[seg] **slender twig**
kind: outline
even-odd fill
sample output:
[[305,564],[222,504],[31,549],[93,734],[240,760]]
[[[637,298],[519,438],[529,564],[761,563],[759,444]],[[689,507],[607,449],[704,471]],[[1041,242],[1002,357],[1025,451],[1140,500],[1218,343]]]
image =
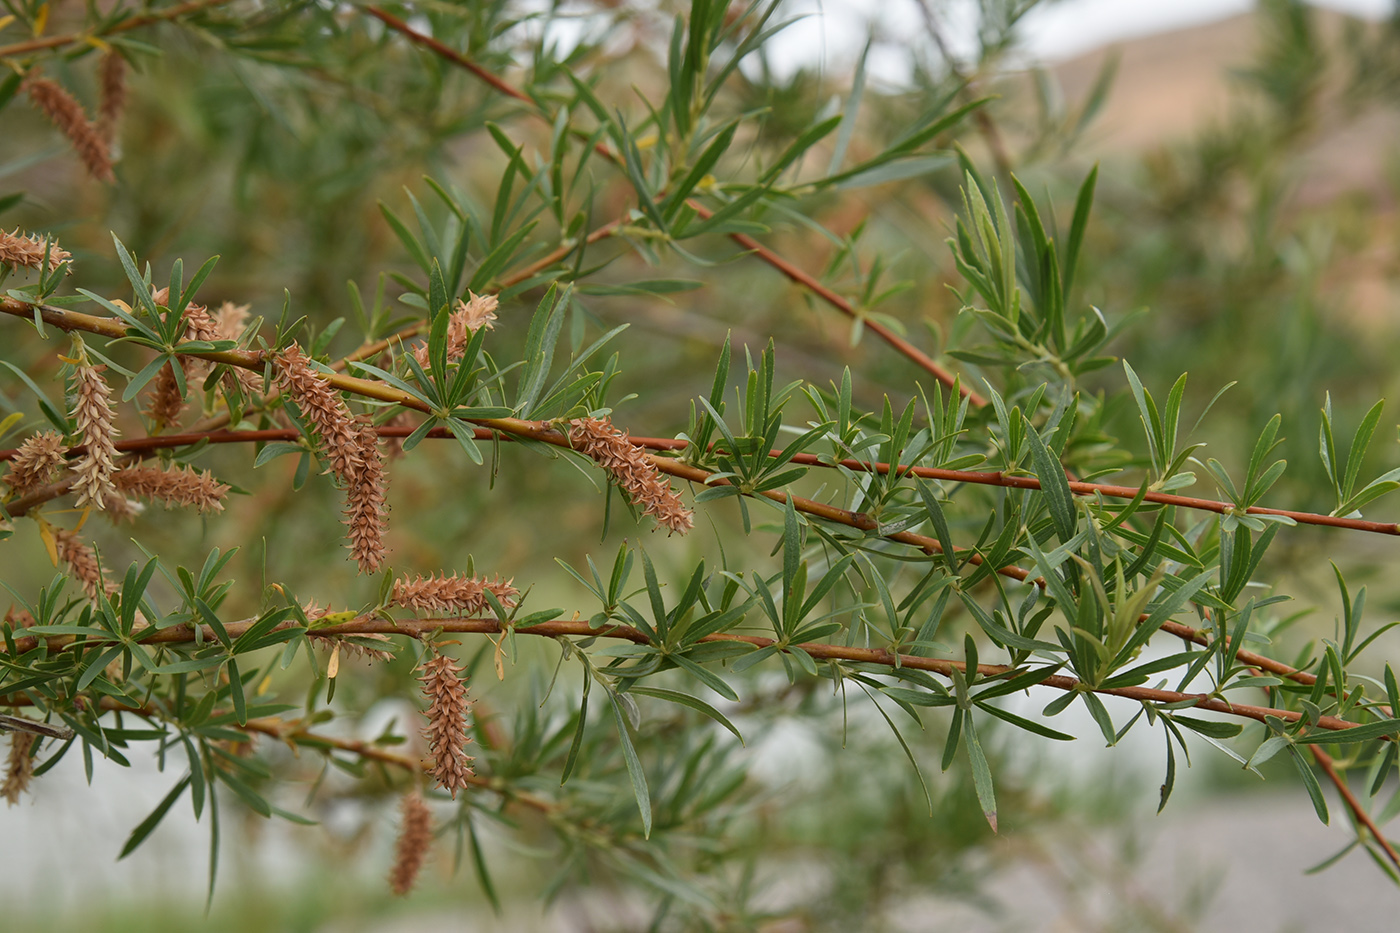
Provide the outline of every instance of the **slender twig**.
[[[919,6],[929,33],[955,82],[961,86],[960,95],[966,98],[973,82],[966,76],[949,46],[939,25],[929,0],[919,0]],[[972,116],[988,147],[999,174],[1004,179],[1010,178],[1012,171],[1012,161],[997,126],[986,109],[978,107]]]
[[[234,719],[225,725],[247,732],[273,737],[295,748],[302,746],[343,751],[367,759],[400,767],[413,772],[428,770],[432,762],[387,749],[367,741],[339,738],[309,731],[304,721],[268,717],[250,720],[241,724]],[[478,775],[464,775],[463,779],[474,786],[499,794],[544,813],[553,813],[559,809],[557,804],[529,793],[513,789],[501,778]],[[138,706],[127,705],[112,697],[100,697],[96,703],[96,708],[104,711],[135,715],[150,719],[165,719],[158,708],[150,703]],[[0,695],[0,707],[31,706],[33,701],[24,694]],[[83,708],[89,705],[85,697],[74,698],[74,706]]]
[[[757,649],[777,646],[784,650],[799,649],[816,659],[920,670],[952,678],[954,670],[965,674],[968,668],[965,662],[895,653],[883,648],[868,648],[822,643],[787,644],[762,636],[721,633],[701,637],[696,643],[734,642],[750,645]],[[1037,683],[1068,692],[1090,692],[1148,703],[1183,705],[1262,722],[1271,717],[1289,723],[1303,720],[1304,713],[1283,709],[1228,702],[1208,694],[1191,693],[1138,686],[1122,687],[1096,687],[1071,676],[1051,675]],[[505,631],[497,619],[432,618],[428,619],[384,619],[377,616],[316,628],[317,637],[366,634],[401,635],[418,638],[434,633],[499,634]],[[558,619],[509,630],[517,634],[551,637],[617,638],[639,644],[652,644],[650,636],[632,626],[607,624],[595,628],[585,619]],[[182,624],[142,632],[138,639],[144,645],[181,644],[196,641],[216,641],[220,636],[210,627]],[[75,644],[76,635],[30,636],[15,638],[17,651],[21,654],[36,647],[43,636],[51,653]],[[979,677],[990,679],[1023,673],[1027,668],[993,664],[978,664],[975,669]],[[1319,716],[1311,725],[1331,731],[1344,731],[1360,724],[1332,716]],[[224,622],[225,637],[236,638],[258,621]],[[95,627],[83,645],[95,644],[107,633]],[[301,623],[286,621],[271,631],[295,628]]]
[[0,59],[17,56],[40,50],[57,48],[82,42],[89,42],[92,38],[114,35],[156,23],[168,21],[187,14],[226,4],[232,0],[191,0],[180,5],[123,19],[93,32],[80,32],[33,39],[0,47]]
[[[1143,501],[1222,514],[1270,515],[1287,517],[1300,524],[1339,528],[1400,537],[1400,523],[1373,521],[1300,511],[1254,506],[1241,510],[1229,502],[1150,491],[1142,494]],[[256,442],[272,440],[294,440],[301,435],[292,428],[249,431],[193,431],[181,434],[159,435],[116,442],[116,449],[123,452],[142,451],[187,446],[198,442],[221,443]],[[1034,490],[1043,488],[1037,477],[996,471],[969,471],[902,465],[896,469],[901,474],[950,482]],[[849,459],[836,460],[816,454],[800,453],[789,458],[793,463],[824,468],[843,467],[855,471],[888,474],[892,466],[884,462]],[[1069,490],[1078,495],[1100,495],[1112,498],[1135,499],[1141,489],[1120,485],[1069,481]],[[689,446],[687,441],[662,438],[631,436],[630,443],[655,451],[685,451]],[[379,430],[382,437],[407,437],[414,428],[386,427]],[[11,459],[19,449],[0,450],[0,463]],[[449,431],[435,429],[429,436],[437,438],[453,437]],[[80,445],[68,451],[70,455],[81,453],[83,449]],[[774,449],[769,456],[777,457],[782,453]],[[483,439],[490,437],[490,432],[484,432]]]
[[[864,317],[852,303],[821,283],[817,279],[749,236],[741,233],[734,233],[729,236],[743,248],[850,317],[862,320],[865,326],[912,362],[949,387],[958,386],[960,392],[979,408],[987,401],[970,388],[961,384],[956,376],[881,323]],[[536,101],[460,53],[437,40],[414,29],[402,20],[375,6],[367,6],[365,10],[412,41],[425,47],[447,60],[465,69],[503,94],[531,105],[530,113],[552,125],[554,120]],[[709,218],[713,213],[697,200],[689,199],[685,203],[702,218]],[[617,162],[616,156],[600,144],[597,150],[612,161]]]
[[1387,838],[1351,790],[1343,775],[1338,773],[1334,767],[1333,758],[1315,744],[1309,747],[1316,761],[1334,785],[1358,824],[1364,827],[1384,852],[1386,856],[1396,868],[1400,870],[1400,857]]
[[[425,771],[431,766],[430,762],[386,749],[366,741],[345,739],[309,732],[302,721],[289,721],[274,718],[252,719],[241,725],[234,721],[231,725],[244,731],[272,736],[291,745],[334,748],[365,758],[401,767],[414,772]],[[529,793],[512,789],[500,778],[472,774],[459,776],[468,784],[501,794],[515,801],[544,813],[553,813],[559,808],[555,803]]]
[[402,20],[375,6],[366,6],[364,10],[390,27],[429,49],[439,56],[466,70],[504,95],[528,103],[533,103],[530,97],[512,86],[489,71],[453,49],[430,36],[414,30]]
[[[900,474],[950,482],[1038,490],[1042,488],[1039,479],[1033,476],[997,471],[967,471],[905,465],[894,467],[885,462],[850,459],[833,460],[818,454],[799,453],[790,457],[792,463],[821,467],[844,467],[854,471],[887,474],[894,468]],[[1240,509],[1230,502],[1149,491],[1142,494],[1143,501],[1223,514],[1246,514],[1284,516],[1300,523],[1395,536],[1400,536],[1400,524],[1341,517],[1324,514],[1256,506]],[[1135,499],[1142,490],[1135,487],[1068,480],[1070,491],[1080,495],[1100,495],[1112,498]],[[631,442],[655,450],[682,451],[689,447],[686,440],[633,436]],[[778,457],[782,451],[772,450],[769,456]]]

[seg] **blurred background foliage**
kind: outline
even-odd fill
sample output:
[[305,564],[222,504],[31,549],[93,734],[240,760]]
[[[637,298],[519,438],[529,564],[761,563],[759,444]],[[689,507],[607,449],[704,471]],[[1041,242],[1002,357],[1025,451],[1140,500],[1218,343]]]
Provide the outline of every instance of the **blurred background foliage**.
[[[1184,137],[1136,152],[1098,150],[1095,117],[1114,92],[1112,64],[1079,96],[1065,97],[1056,72],[1029,67],[1014,54],[1017,23],[1034,3],[980,0],[979,52],[952,63],[938,34],[907,36],[912,65],[907,84],[867,81],[845,164],[872,156],[929,108],[994,93],[985,122],[967,121],[917,173],[849,189],[803,192],[764,208],[765,243],[846,294],[883,296],[865,308],[934,352],[968,340],[948,238],[964,180],[953,142],[991,178],[1009,165],[1029,190],[1068,210],[1089,166],[1102,162],[1078,289],[1115,324],[1134,318],[1109,347],[1161,392],[1189,369],[1188,425],[1223,384],[1236,382],[1195,438],[1226,462],[1241,462],[1267,418],[1281,412],[1288,472],[1268,504],[1323,512],[1331,508],[1314,438],[1325,391],[1345,435],[1377,397],[1394,395],[1397,351],[1395,205],[1400,168],[1390,136],[1369,139],[1387,161],[1381,190],[1349,188],[1318,151],[1365,121],[1393,119],[1400,74],[1400,21],[1339,23],[1290,0],[1263,0],[1251,57],[1230,76],[1217,116]],[[410,44],[353,5],[277,2],[229,5],[182,24],[130,32],[118,43],[133,65],[115,187],[92,183],[43,117],[15,100],[0,115],[0,194],[24,192],[0,212],[4,226],[52,231],[72,253],[85,287],[110,295],[126,291],[109,232],[162,274],[173,260],[222,256],[200,296],[210,307],[227,298],[275,320],[285,297],[320,330],[346,317],[329,353],[341,357],[363,341],[351,292],[405,314],[392,273],[420,278],[379,208],[409,219],[415,197],[435,224],[447,215],[422,179],[435,178],[488,224],[507,160],[488,130],[498,124],[532,157],[550,148],[550,127],[520,117],[520,107],[451,64]],[[1099,774],[1092,788],[992,736],[1005,843],[994,844],[960,760],[946,775],[926,767],[934,817],[887,728],[820,682],[790,683],[760,678],[737,715],[749,749],[666,747],[676,722],[648,715],[640,744],[652,756],[693,756],[705,786],[727,788],[728,807],[657,816],[685,831],[667,837],[666,857],[702,891],[701,911],[657,882],[660,853],[548,833],[530,813],[506,816],[524,831],[507,834],[476,813],[506,916],[479,929],[523,929],[542,878],[555,894],[557,929],[908,929],[900,911],[956,899],[997,918],[996,872],[1027,864],[1082,896],[1075,929],[1187,929],[1207,906],[1211,887],[1143,892],[1121,874],[1132,846],[1105,856],[1089,829],[1144,810],[1139,775]],[[685,278],[694,291],[584,296],[571,326],[591,334],[625,322],[617,419],[634,433],[668,437],[684,429],[691,399],[705,392],[724,335],[756,352],[777,335],[779,383],[801,376],[823,386],[850,366],[860,406],[877,410],[886,394],[901,408],[921,372],[843,318],[719,237],[685,245],[701,262],[651,246],[642,234],[604,239],[585,255],[597,284]],[[392,468],[390,543],[396,568],[464,568],[467,557],[536,589],[531,604],[589,608],[551,561],[609,554],[639,530],[615,504],[606,541],[597,488],[575,470],[534,468],[533,454],[504,446],[499,471],[471,469],[451,444],[426,444]],[[390,918],[488,908],[467,859],[450,879],[452,833],[440,845],[433,882],[406,908],[379,892],[393,794],[366,768],[367,781],[327,781],[309,812],[331,822],[346,811],[367,828],[317,841],[318,830],[298,830],[293,843],[306,857],[294,892],[242,871],[204,917],[196,905],[30,903],[5,910],[39,929],[394,929]],[[415,6],[413,22],[545,103],[570,99],[569,69],[633,123],[664,84],[672,18],[686,3],[444,3]],[[144,519],[134,536],[159,553],[242,546],[230,576],[256,582],[269,566],[302,597],[348,606],[373,595],[342,557],[335,492],[323,481],[293,493],[286,459],[253,474],[247,451],[210,448],[199,462],[251,492],[218,521]],[[540,706],[557,648],[526,644],[498,684],[486,654],[465,643],[482,703],[478,739],[495,775],[517,767],[556,787],[578,691],[569,686]],[[854,76],[808,63],[784,73],[760,50],[720,88],[718,111],[756,114],[743,171],[767,164],[816,119],[842,112]],[[1299,644],[1331,630],[1335,592],[1311,556],[1322,536],[1387,613],[1400,606],[1375,540],[1293,528],[1270,553],[1274,575],[1296,573],[1294,591],[1322,607],[1291,633]],[[595,721],[579,796],[623,822],[636,817],[609,723]],[[694,541],[643,539],[661,566],[678,569],[722,539],[733,567],[765,559],[769,541],[711,533],[734,509],[707,509]],[[362,712],[385,697],[415,697],[409,658],[343,676],[334,707]],[[575,185],[589,230],[634,203],[626,177],[595,160]],[[0,577],[17,586],[52,574],[33,529],[18,526]],[[58,372],[50,347],[18,327],[5,327],[5,356],[39,380]],[[47,59],[46,73],[93,102],[91,47]],[[521,346],[538,287],[505,304],[493,342]],[[1121,394],[1100,428],[1139,445],[1137,412]],[[128,530],[89,526],[106,554],[135,556]],[[1228,760],[1201,755],[1204,788],[1238,785]],[[83,10],[60,3],[47,15],[49,34],[80,28]],[[937,761],[937,737],[905,730],[918,758]],[[1086,390],[1120,391],[1120,369],[1087,375]],[[255,611],[260,595],[252,585],[231,596],[231,611]],[[531,239],[545,245],[564,232],[546,211]],[[1372,473],[1395,463],[1394,447],[1376,444]],[[832,154],[830,138],[808,156],[818,174]],[[0,45],[27,38],[19,20],[0,31]],[[1204,470],[1192,494],[1213,496]]]

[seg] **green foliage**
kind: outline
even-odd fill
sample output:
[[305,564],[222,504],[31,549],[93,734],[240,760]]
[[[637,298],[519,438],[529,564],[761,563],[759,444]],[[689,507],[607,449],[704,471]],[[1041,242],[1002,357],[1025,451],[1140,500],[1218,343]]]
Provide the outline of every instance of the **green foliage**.
[[[1372,448],[1385,406],[1343,397],[1335,346],[1303,377],[1244,314],[1213,305],[1200,324],[1130,313],[1140,299],[1220,286],[1227,302],[1285,267],[1295,243],[1255,222],[1247,256],[1214,247],[1223,173],[1243,178],[1303,144],[1328,55],[1299,3],[1266,3],[1267,40],[1247,84],[1267,100],[1268,153],[1240,134],[1151,157],[1144,194],[1127,194],[1116,167],[1033,160],[1072,149],[1107,90],[1097,83],[1077,117],[1039,127],[1016,166],[1002,166],[997,133],[1017,102],[972,96],[1032,3],[982,3],[978,76],[919,62],[911,89],[878,89],[865,79],[869,46],[847,88],[772,80],[765,45],[786,25],[777,2],[665,4],[666,41],[619,51],[610,32],[656,27],[648,11],[589,4],[576,48],[551,41],[557,9],[525,15],[504,2],[367,12],[286,3],[261,10],[152,8],[179,26],[157,34],[113,15],[67,13],[91,40],[28,48],[48,8],[7,1],[0,108],[15,108],[19,74],[49,61],[72,83],[92,45],[139,67],[108,217],[83,223],[74,204],[0,198],[1,209],[60,236],[77,258],[48,267],[1,260],[6,337],[0,434],[17,446],[47,422],[81,472],[88,428],[43,385],[96,360],[120,391],[123,453],[216,470],[238,494],[203,530],[183,516],[142,517],[128,534],[58,504],[73,482],[7,483],[3,581],[16,606],[0,627],[0,727],[35,733],[35,779],[77,748],[91,780],[95,754],[122,765],[151,752],[180,776],[115,855],[128,858],[184,800],[211,831],[210,898],[230,811],[312,823],[331,768],[354,778],[351,793],[375,803],[424,782],[408,722],[363,741],[336,738],[383,696],[412,696],[419,662],[443,650],[465,659],[480,693],[474,782],[431,797],[440,828],[498,911],[520,889],[547,898],[588,883],[643,893],[660,929],[749,928],[800,909],[768,910],[757,881],[806,845],[862,866],[880,841],[913,853],[857,891],[830,895],[830,925],[862,916],[851,904],[889,887],[977,886],[960,868],[990,837],[1048,819],[1039,775],[1016,770],[1007,743],[1073,740],[1050,720],[1079,704],[1111,747],[1133,729],[1159,729],[1167,748],[1161,807],[1175,788],[1177,755],[1209,744],[1252,772],[1285,751],[1320,819],[1330,816],[1320,777],[1370,794],[1348,811],[1357,841],[1393,879],[1400,866],[1376,830],[1400,813],[1400,794],[1381,802],[1396,768],[1400,687],[1382,652],[1391,625],[1363,621],[1366,570],[1339,553],[1336,631],[1289,632],[1286,600],[1315,598],[1290,573],[1340,537],[1397,531],[1361,515],[1400,486],[1400,469]],[[360,577],[330,558],[332,479],[311,478],[311,454],[323,457],[353,498],[370,467],[337,465],[317,410],[273,391],[282,353],[296,341],[345,410],[408,454],[391,462],[391,568]],[[752,749],[795,722],[823,746],[813,790],[754,776]],[[520,599],[491,589],[470,612],[429,611],[400,598],[400,580],[460,573],[517,580]],[[260,314],[236,333],[191,336],[194,309],[226,297]],[[677,488],[698,514],[689,537],[636,539]],[[1321,327],[1311,271],[1249,298],[1255,309],[1295,284],[1298,334]],[[899,201],[943,213],[947,251],[891,219]],[[169,425],[141,405],[168,378],[199,413]],[[605,417],[636,435],[596,456],[579,425]],[[499,319],[465,330],[459,310],[483,294],[499,299]],[[1281,211],[1278,189],[1258,183],[1242,222]],[[1346,40],[1389,62],[1400,47],[1360,33]],[[539,855],[525,871],[503,853],[509,835]],[[1180,364],[1221,389],[1202,406]],[[1320,396],[1319,465],[1303,447]],[[187,150],[179,159],[154,145],[164,124]],[[564,463],[607,492],[596,509]],[[1220,499],[1184,495],[1205,474]],[[215,252],[186,283],[183,258]],[[369,669],[341,669],[355,651],[373,658]],[[1358,424],[1344,453],[1333,424]],[[71,541],[97,544],[91,568]],[[303,753],[280,758],[262,735]]]

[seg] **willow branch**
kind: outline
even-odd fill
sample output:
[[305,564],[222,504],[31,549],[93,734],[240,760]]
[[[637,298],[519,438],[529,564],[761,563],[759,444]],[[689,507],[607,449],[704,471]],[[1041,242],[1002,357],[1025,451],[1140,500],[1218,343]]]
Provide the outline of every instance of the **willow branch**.
[[[301,721],[288,721],[274,717],[250,720],[245,724],[229,723],[240,730],[271,736],[293,746],[304,745],[337,749],[367,759],[394,765],[413,772],[427,771],[431,765],[423,760],[382,748],[369,742],[332,737],[307,731]],[[462,780],[474,786],[497,793],[544,813],[553,813],[559,809],[555,803],[532,794],[511,789],[502,779],[472,774],[462,776]]]
[[[946,386],[955,387],[976,406],[986,405],[986,400],[972,389],[962,385],[954,375],[916,347],[879,322],[865,318],[851,302],[824,285],[814,277],[749,236],[741,233],[732,233],[729,237],[752,254],[853,319],[861,319],[866,327],[911,361]],[[365,10],[405,37],[469,72],[498,91],[514,99],[531,105],[530,113],[552,125],[554,120],[530,97],[460,53],[430,36],[415,30],[402,20],[375,6],[367,6]],[[685,203],[702,218],[707,219],[714,213],[693,198]],[[610,160],[616,162],[616,156],[600,144],[597,150]]]
[[[386,350],[395,343],[418,335],[427,330],[431,323],[427,319],[406,326],[390,337],[379,341],[367,342],[343,359],[334,363],[332,368],[342,372],[351,362],[371,359]],[[498,280],[495,284],[501,289],[509,288],[527,280],[533,276],[568,257],[581,244],[571,241],[567,241],[545,256]],[[612,235],[623,222],[620,218],[604,224],[589,233],[582,243],[591,245]]]
[[[1142,494],[1142,501],[1222,514],[1266,515],[1287,517],[1300,524],[1339,528],[1400,537],[1400,523],[1348,518],[1319,513],[1254,506],[1241,510],[1231,502],[1149,491]],[[115,445],[119,451],[148,450],[186,446],[197,442],[226,443],[295,439],[301,435],[290,429],[227,432],[211,429],[128,440]],[[1035,490],[1042,490],[1041,483],[1036,477],[999,471],[968,471],[901,465],[896,469],[899,474],[949,482]],[[816,454],[800,453],[788,458],[795,464],[824,468],[843,467],[854,471],[887,474],[893,469],[889,463],[851,459],[834,460]],[[1142,490],[1130,486],[1074,481],[1067,481],[1071,492],[1080,495],[1095,495],[1128,500],[1136,498]],[[685,440],[634,436],[629,439],[634,445],[657,451],[684,451],[690,446]],[[403,437],[412,432],[411,428],[382,428],[379,435],[386,437]],[[16,453],[15,449],[0,450],[0,463],[9,459]],[[449,433],[435,429],[429,436],[441,438],[451,437]],[[75,447],[69,454],[81,453],[82,447]],[[774,449],[769,456],[776,457],[782,453]]]
[[[250,720],[241,724],[233,720],[225,725],[250,733],[265,735],[284,742],[294,749],[302,746],[343,751],[361,758],[396,766],[412,772],[427,771],[432,763],[364,741],[339,738],[309,731],[304,721],[268,717]],[[529,793],[512,789],[502,778],[465,774],[464,779],[474,786],[499,794],[544,813],[553,813],[559,809],[557,804]],[[94,706],[101,711],[136,715],[144,718],[162,720],[166,718],[157,706],[150,704],[135,706],[124,704],[112,697],[100,697]],[[23,707],[32,705],[30,698],[22,694],[0,695],[0,707]],[[83,697],[76,697],[73,704],[80,709],[93,706]]]
[[76,43],[87,42],[93,38],[114,35],[156,23],[164,22],[192,13],[226,4],[232,0],[191,0],[185,3],[162,10],[130,17],[111,24],[94,32],[80,32],[33,39],[0,47],[0,59],[22,55],[36,51],[58,48]]
[[[869,515],[777,491],[749,493],[784,505],[790,498],[796,511],[868,532],[879,532],[879,523]],[[430,414],[428,406],[410,394],[379,382],[334,373],[324,376],[334,388]],[[479,427],[502,435],[525,438],[572,450],[568,436],[546,423],[513,418],[471,419]],[[82,330],[112,337],[125,336],[126,327],[119,319],[102,317],[40,305],[43,321],[64,330]],[[659,471],[703,485],[730,485],[726,479],[715,480],[710,472],[652,453],[648,459]],[[1241,649],[1237,656],[1241,663],[1258,667],[1305,684],[1315,683],[1315,677],[1276,660]],[[261,353],[232,350],[228,351],[192,351],[188,355],[244,368],[262,369]],[[882,537],[918,548],[928,554],[942,553],[942,546],[936,539],[902,530]],[[1167,620],[1160,629],[1203,646],[1210,644],[1210,636],[1189,626]],[[1044,581],[1015,565],[996,569],[1003,576],[1044,587]],[[0,300],[0,311],[28,319],[32,315],[33,307],[8,298]],[[12,516],[34,506],[33,500],[57,488],[51,486],[9,504]],[[967,557],[971,563],[981,565],[981,555],[974,553]]]
[[[965,662],[895,653],[883,648],[868,648],[822,643],[783,644],[769,637],[720,633],[701,637],[696,643],[732,642],[750,645],[757,649],[777,646],[784,650],[800,649],[815,659],[919,670],[951,678],[955,670],[964,674],[969,670]],[[1290,723],[1299,722],[1305,714],[1290,710],[1229,702],[1209,694],[1191,693],[1138,686],[1098,688],[1071,676],[1050,675],[1038,684],[1070,692],[1088,692],[1165,705],[1183,705],[1262,722],[1271,717]],[[496,619],[437,618],[389,621],[378,617],[360,617],[348,622],[315,628],[315,637],[373,634],[420,638],[434,633],[499,634],[506,631]],[[513,633],[554,638],[575,637],[620,639],[643,645],[653,644],[647,633],[631,626],[610,624],[595,628],[584,619],[557,619],[519,628],[509,627]],[[219,636],[211,627],[184,624],[142,631],[136,640],[145,645],[187,644],[197,640],[216,642]],[[20,654],[37,647],[39,638],[43,637],[51,651],[64,650],[75,644],[75,635],[37,636],[30,635],[15,639]],[[975,669],[979,678],[992,679],[1023,673],[1026,668],[994,664],[978,664]],[[1332,716],[1319,716],[1313,726],[1334,732],[1354,728],[1360,724]],[[237,638],[258,620],[224,623],[228,638]],[[95,628],[85,644],[95,644],[107,633]],[[270,631],[299,628],[300,623],[288,620]]]
[[1396,868],[1400,870],[1400,856],[1349,787],[1344,776],[1335,770],[1333,758],[1315,744],[1310,747],[1315,760],[1336,788],[1358,825],[1364,827]]
[[[1151,491],[1143,492],[1137,487],[1067,480],[1071,492],[1080,495],[1100,495],[1111,498],[1135,500],[1141,492],[1143,501],[1223,514],[1284,516],[1302,524],[1339,528],[1400,537],[1400,524],[1340,517],[1326,514],[1253,506],[1241,510],[1230,502]],[[893,469],[899,474],[950,482],[1036,490],[1042,489],[1039,479],[1033,476],[1001,471],[965,471],[906,465],[892,466],[888,463],[847,458],[836,461],[816,454],[800,453],[789,458],[793,463],[825,468],[843,467],[859,472],[870,472],[886,475]],[[684,451],[689,447],[688,441],[665,438],[631,437],[632,443],[655,450]],[[778,457],[782,452],[773,449],[769,456]]]

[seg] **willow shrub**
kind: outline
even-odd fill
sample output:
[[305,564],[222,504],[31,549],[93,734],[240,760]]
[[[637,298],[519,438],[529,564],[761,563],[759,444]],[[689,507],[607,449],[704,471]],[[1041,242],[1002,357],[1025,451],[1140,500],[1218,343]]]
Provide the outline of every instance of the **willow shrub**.
[[[1080,705],[1112,746],[1133,728],[1162,737],[1165,807],[1186,749],[1208,742],[1248,770],[1287,760],[1322,820],[1333,783],[1360,844],[1393,879],[1400,863],[1378,829],[1400,810],[1393,783],[1400,691],[1359,591],[1335,568],[1338,621],[1332,636],[1290,643],[1287,580],[1269,548],[1316,525],[1315,550],[1400,527],[1362,517],[1400,484],[1400,470],[1366,466],[1382,403],[1344,429],[1323,398],[1321,422],[1285,426],[1310,437],[1321,465],[1297,510],[1272,508],[1285,467],[1278,414],[1209,457],[1190,424],[1209,426],[1220,394],[1112,354],[1132,315],[1087,304],[1080,260],[1092,253],[1097,168],[1064,185],[1064,164],[1026,167],[1062,196],[1036,195],[1017,177],[1015,111],[982,94],[1023,8],[985,3],[978,73],[918,62],[910,89],[877,91],[864,70],[829,101],[812,73],[774,77],[765,50],[784,24],[774,4],[697,1],[668,15],[601,4],[573,12],[577,45],[563,46],[551,15],[484,3],[408,8],[197,2],[83,14],[9,0],[0,39],[8,157],[50,124],[68,138],[72,156],[46,151],[46,184],[71,158],[92,176],[50,210],[17,192],[0,203],[39,230],[0,233],[4,364],[6,614],[0,676],[11,804],[63,758],[156,756],[172,787],[121,850],[130,853],[181,803],[211,827],[217,865],[220,807],[305,822],[332,767],[348,774],[339,791],[403,804],[392,889],[405,894],[438,835],[450,837],[494,900],[494,837],[517,832],[549,853],[543,892],[606,874],[694,910],[666,922],[715,925],[753,914],[743,871],[780,857],[751,831],[785,802],[747,774],[740,725],[800,718],[833,739],[877,724],[886,738],[851,737],[862,780],[826,775],[833,796],[865,781],[920,801],[903,838],[970,811],[998,830],[998,746],[1068,741],[1054,717]],[[377,700],[418,693],[427,719],[363,736],[357,722]],[[1100,85],[1077,120],[1043,121],[1029,154],[1076,136],[1104,93]],[[947,217],[947,244],[899,240],[910,211]],[[475,711],[472,682],[522,685]],[[173,256],[224,235],[226,257]],[[919,288],[891,277],[916,264]]]

